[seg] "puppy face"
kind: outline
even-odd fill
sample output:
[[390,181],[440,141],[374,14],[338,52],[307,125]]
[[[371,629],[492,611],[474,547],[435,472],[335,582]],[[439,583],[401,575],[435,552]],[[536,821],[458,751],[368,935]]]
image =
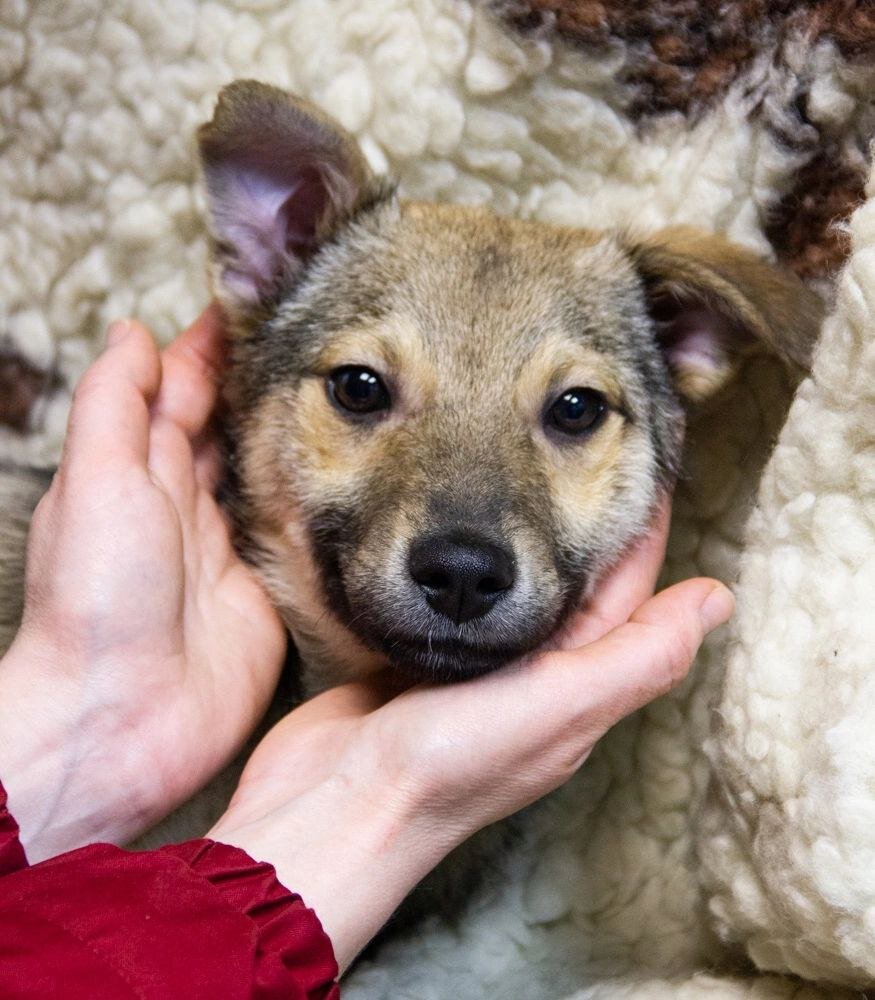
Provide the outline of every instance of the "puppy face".
[[[401,202],[371,178],[352,140],[312,108],[262,84],[239,83],[225,89],[213,122],[201,131],[201,147],[213,221],[215,286],[235,329],[234,362],[228,389],[238,514],[249,553],[320,683],[329,683],[390,662],[422,679],[456,679],[493,669],[543,643],[649,520],[657,498],[677,469],[682,425],[680,394],[703,396],[728,378],[736,354],[756,339],[802,361],[817,305],[799,285],[722,241],[679,230],[645,242],[500,218],[476,209]],[[781,322],[794,325],[790,336],[781,336]]]

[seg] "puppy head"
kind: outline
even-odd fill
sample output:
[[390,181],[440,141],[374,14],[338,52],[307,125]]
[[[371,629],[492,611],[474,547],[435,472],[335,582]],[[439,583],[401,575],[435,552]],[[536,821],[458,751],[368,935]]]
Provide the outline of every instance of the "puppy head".
[[797,281],[716,237],[676,228],[645,240],[498,218],[483,210],[402,202],[372,177],[352,139],[313,108],[273,88],[242,81],[223,90],[215,117],[199,134],[212,221],[215,290],[230,315],[237,340],[229,388],[240,516],[253,560],[304,652],[337,680],[388,661],[424,678],[459,678],[492,669],[544,642],[605,570],[647,525],[656,501],[677,470],[682,436],[682,396],[700,400],[729,379],[741,353],[760,343],[803,365],[817,326],[818,302]]

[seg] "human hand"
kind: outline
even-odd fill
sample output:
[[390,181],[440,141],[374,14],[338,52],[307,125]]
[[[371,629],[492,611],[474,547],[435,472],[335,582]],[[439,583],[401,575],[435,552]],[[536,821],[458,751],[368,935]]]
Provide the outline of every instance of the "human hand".
[[344,969],[411,890],[447,853],[477,830],[520,809],[562,784],[581,766],[600,737],[620,719],[682,681],[705,634],[728,618],[734,604],[730,593],[713,579],[691,579],[650,598],[663,557],[668,527],[668,503],[650,532],[601,583],[587,610],[573,617],[556,648],[484,677],[447,686],[420,685],[398,694],[380,680],[337,687],[300,706],[270,731],[251,757],[230,807],[208,835],[274,864],[280,880],[315,909],[333,942],[339,965]]
[[34,515],[29,539],[25,609],[21,629],[0,667],[0,771],[32,861],[96,839],[122,842],[138,834],[203,785],[239,748],[263,712],[278,678],[285,642],[284,629],[260,587],[233,550],[227,526],[213,496],[220,460],[210,428],[222,355],[221,314],[214,305],[160,355],[148,330],[133,321],[111,327],[108,347],[77,385],[60,467]]

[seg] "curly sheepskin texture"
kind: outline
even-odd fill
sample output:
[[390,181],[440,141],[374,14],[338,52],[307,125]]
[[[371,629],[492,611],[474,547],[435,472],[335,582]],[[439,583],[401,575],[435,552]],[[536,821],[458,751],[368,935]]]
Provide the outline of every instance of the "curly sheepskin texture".
[[[720,937],[743,944],[758,966],[870,988],[875,978],[875,745],[873,741],[875,618],[871,612],[875,576],[875,200],[870,200],[852,219],[853,254],[841,280],[836,314],[827,322],[810,377],[800,388],[763,479],[758,505],[750,521],[738,590],[737,642],[729,658],[711,751],[716,776],[703,821],[699,845]],[[875,199],[875,176],[867,193]]]
[[[794,63],[756,59],[720,102],[693,125],[673,115],[639,128],[625,114],[614,84],[628,55],[622,43],[586,56],[547,36],[518,38],[466,0],[52,0],[0,0],[0,114],[5,135],[0,170],[0,327],[4,350],[62,377],[28,436],[0,431],[0,457],[41,462],[58,454],[71,385],[96,350],[108,319],[134,313],[167,339],[206,302],[205,244],[192,138],[222,83],[253,75],[313,98],[360,138],[371,164],[400,178],[403,193],[421,198],[489,204],[502,213],[589,226],[633,225],[645,230],[675,221],[710,227],[767,254],[762,221],[792,183],[800,154],[779,140],[775,124],[796,88]],[[861,498],[871,492],[864,376],[873,363],[861,340],[869,299],[850,290],[829,333],[836,362],[819,355],[819,374],[798,401],[753,530],[760,561],[750,563],[736,628],[742,640],[722,709],[727,726],[711,756],[723,768],[723,798],[711,798],[704,847],[719,936],[710,929],[694,844],[711,771],[704,751],[730,635],[712,636],[686,685],[613,729],[578,777],[546,804],[505,878],[478,895],[458,929],[430,923],[358,967],[344,985],[348,1000],[498,1000],[714,998],[811,1000],[847,994],[774,976],[705,976],[731,958],[723,941],[741,942],[764,968],[847,982],[875,981],[863,941],[874,933],[866,902],[875,900],[866,851],[871,767],[863,717],[867,628],[852,613],[871,614],[866,568],[873,543]],[[735,384],[691,418],[685,480],[679,485],[665,580],[706,573],[734,581],[747,519],[772,442],[780,433],[793,388],[776,362],[752,360]],[[839,135],[859,118],[873,72],[845,65],[826,41],[810,53],[800,41],[795,51],[798,72],[818,70],[806,112]],[[863,249],[852,265],[852,287],[875,288],[872,260]],[[194,834],[223,806],[215,792],[199,799]],[[828,636],[842,636],[837,655],[827,663]],[[833,726],[819,741],[824,712]],[[752,115],[765,101],[772,115]],[[746,665],[756,683],[742,684]]]

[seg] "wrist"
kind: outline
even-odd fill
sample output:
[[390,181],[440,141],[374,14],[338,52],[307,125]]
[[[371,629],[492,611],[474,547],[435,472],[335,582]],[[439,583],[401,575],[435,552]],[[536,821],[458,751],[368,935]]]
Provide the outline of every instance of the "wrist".
[[280,881],[288,890],[297,893],[316,914],[332,943],[339,968],[343,971],[374,936],[417,883],[456,845],[442,843],[438,836],[418,830],[415,805],[389,789],[383,794],[357,795],[347,782],[332,776],[257,820],[246,816],[261,791],[247,788],[244,802],[236,800],[207,836],[243,849],[256,860],[271,862]]
[[98,840],[122,843],[157,819],[145,805],[141,779],[124,744],[131,742],[130,732],[121,734],[111,706],[101,703],[88,688],[86,672],[69,669],[69,656],[40,642],[38,637],[22,631],[0,663],[0,775],[9,796],[9,807],[20,827],[22,841],[31,863]]

